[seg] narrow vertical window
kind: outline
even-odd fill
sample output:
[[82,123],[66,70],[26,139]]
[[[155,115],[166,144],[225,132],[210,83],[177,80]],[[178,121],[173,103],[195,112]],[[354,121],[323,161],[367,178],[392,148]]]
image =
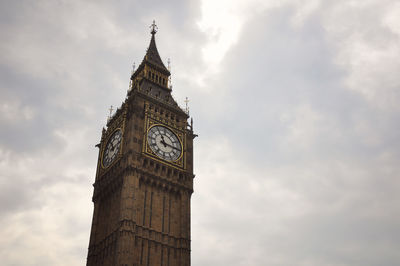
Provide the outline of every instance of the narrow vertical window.
[[153,196],[153,192],[151,192],[150,199],[150,211],[149,216],[150,214],[149,221],[149,227],[151,227],[152,219],[152,206]]
[[161,246],[161,266],[163,266],[163,251],[164,249],[162,245]]
[[145,223],[146,209],[147,194],[147,191],[145,191],[144,198],[143,214],[143,220],[142,224],[144,227]]
[[144,245],[144,241],[142,238],[141,243],[142,243],[141,246],[141,250],[140,261],[140,265],[144,264],[143,263],[143,255]]
[[148,250],[147,254],[148,252],[147,261],[147,266],[151,265],[150,264],[150,243],[148,240]]
[[170,258],[170,247],[168,247],[167,258],[167,266],[169,266],[170,262],[169,264]]
[[170,233],[170,226],[171,218],[170,220],[171,212],[171,195],[169,198],[169,202],[168,217],[168,233]]
[[164,232],[164,220],[165,216],[164,218],[165,214],[165,196],[163,196],[163,200],[162,211],[162,232]]

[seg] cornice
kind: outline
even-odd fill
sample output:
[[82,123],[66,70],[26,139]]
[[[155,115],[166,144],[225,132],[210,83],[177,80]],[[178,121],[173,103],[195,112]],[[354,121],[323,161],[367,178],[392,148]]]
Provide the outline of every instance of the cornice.
[[[140,166],[136,166],[128,165],[127,162],[128,156],[134,152],[126,152],[115,164],[110,167],[107,172],[100,176],[98,180],[93,184],[94,188],[94,194],[92,199],[94,203],[98,198],[102,198],[112,192],[116,190],[122,185],[123,181],[123,176],[136,173],[139,175],[139,179],[153,186],[172,191],[179,193],[188,193],[190,196],[193,192],[193,187],[179,183],[160,176],[160,174],[153,173],[144,167]],[[184,170],[177,169],[177,171],[183,173],[187,178],[192,179],[196,176],[195,175]],[[142,156],[139,152],[138,156]]]

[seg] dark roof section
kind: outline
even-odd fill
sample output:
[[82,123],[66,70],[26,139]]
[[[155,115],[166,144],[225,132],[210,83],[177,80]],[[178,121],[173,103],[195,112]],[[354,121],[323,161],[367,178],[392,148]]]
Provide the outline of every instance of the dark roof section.
[[155,39],[155,32],[152,32],[152,35],[149,47],[148,48],[146,54],[144,58],[144,61],[147,61],[151,65],[155,67],[159,70],[163,72],[167,72],[164,74],[170,75],[170,73],[163,63],[157,49]]
[[163,88],[158,86],[144,78],[141,82],[139,88],[138,86],[138,91],[164,104],[178,111],[188,117],[188,116],[180,107],[172,96],[171,91],[167,91]]
[[153,30],[151,33],[152,35],[149,46],[147,50],[143,60],[134,73],[132,74],[131,79],[133,80],[136,75],[143,69],[145,64],[149,65],[152,67],[168,76],[170,76],[171,75],[169,71],[165,66],[162,61],[157,49],[155,39],[155,35],[156,31]]

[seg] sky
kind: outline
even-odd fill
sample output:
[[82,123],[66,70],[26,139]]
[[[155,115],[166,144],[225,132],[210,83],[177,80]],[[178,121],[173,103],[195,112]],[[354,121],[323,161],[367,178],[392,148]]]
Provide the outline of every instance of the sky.
[[2,265],[85,265],[93,208],[91,200],[98,153],[97,145],[111,105],[119,107],[126,97],[133,63],[140,64],[150,40],[150,25],[155,18],[159,30],[156,36],[157,47],[165,64],[170,57],[174,99],[183,107],[187,96],[195,133],[195,175],[192,202],[192,265],[251,266],[394,266],[400,264],[400,3],[394,0],[272,0],[76,1],[2,1],[0,6],[0,260]]

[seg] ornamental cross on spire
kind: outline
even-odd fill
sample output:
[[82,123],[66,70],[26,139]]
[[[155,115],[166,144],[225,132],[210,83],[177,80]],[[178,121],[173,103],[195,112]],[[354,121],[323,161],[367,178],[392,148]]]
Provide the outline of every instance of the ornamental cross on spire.
[[185,100],[186,101],[184,101],[186,105],[185,111],[188,115],[189,113],[189,105],[188,107],[189,100],[187,96]]
[[151,30],[151,34],[153,35],[157,32],[158,28],[156,24],[155,25],[155,20],[153,20],[153,22],[151,26],[149,27],[153,30]]
[[112,104],[110,108],[109,109],[109,113],[110,111],[108,119],[111,119],[113,108]]

